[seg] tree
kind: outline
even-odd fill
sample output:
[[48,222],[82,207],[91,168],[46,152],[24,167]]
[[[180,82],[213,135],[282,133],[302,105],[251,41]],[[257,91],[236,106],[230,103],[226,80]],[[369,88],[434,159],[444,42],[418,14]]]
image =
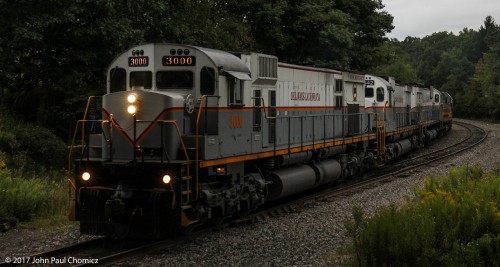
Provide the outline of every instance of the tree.
[[384,35],[394,29],[393,22],[393,16],[382,10],[384,7],[381,0],[340,0],[336,2],[336,7],[340,10],[350,15],[352,19],[353,47],[347,52],[352,62],[349,68],[361,71],[366,70],[379,63],[376,54],[376,49],[388,39]]
[[60,135],[67,136],[68,126],[78,119],[83,110],[86,96],[104,94],[106,70],[109,63],[117,54],[134,45],[149,42],[162,42],[181,43],[208,47],[231,51],[255,51],[277,55],[281,61],[349,69],[363,70],[377,62],[373,52],[384,40],[384,34],[392,28],[392,16],[380,10],[384,7],[380,0],[333,1],[329,0],[235,0],[129,1],[107,0],[0,0],[1,17],[0,22],[0,102],[15,112],[23,114],[25,119],[56,128]]
[[380,1],[366,0],[349,1],[311,0],[274,0],[270,1],[258,0],[237,1],[240,8],[233,8],[249,24],[254,37],[256,50],[265,53],[276,55],[282,60],[286,62],[344,69],[364,70],[376,62],[373,56],[373,51],[385,41],[384,34],[392,29],[392,16],[381,10],[383,6]]
[[380,76],[388,76],[393,77],[397,80],[404,82],[419,82],[415,68],[404,58],[406,55],[402,53],[397,53],[398,50],[401,50],[401,44],[395,39],[388,42],[381,46],[376,50],[376,54],[379,59],[379,64],[372,68],[367,72]]
[[[500,58],[500,42],[490,47],[489,51],[485,53],[483,59],[476,66],[476,71],[466,92],[476,92],[469,97],[465,97],[468,104],[475,111],[471,113],[477,117],[488,117],[496,120],[500,120],[500,63],[497,58]],[[470,112],[472,110],[466,110]]]
[[[500,65],[498,61],[500,57],[500,28],[494,21],[492,17],[489,16],[485,19],[484,26],[481,26],[477,34],[474,34],[469,31],[464,31],[464,35],[471,41],[467,47],[472,48],[468,51],[473,51],[473,58],[478,57],[479,53],[481,56],[476,63],[474,73],[471,71],[463,75],[464,78],[471,77],[467,85],[463,87],[463,91],[456,94],[456,113],[463,116],[475,118],[491,118],[496,120],[500,120],[500,108],[498,107],[500,103],[499,99],[500,95]],[[474,35],[476,38],[469,38]]]
[[98,92],[102,94],[104,87],[104,68],[115,55],[116,51],[120,51],[131,44],[143,41],[141,32],[131,27],[132,21],[121,12],[128,8],[117,1],[66,1],[62,0],[34,1],[1,1],[0,7],[3,11],[0,34],[4,39],[10,41],[1,43],[2,50],[8,52],[2,56],[3,79],[8,80],[4,85],[9,92],[11,108],[29,120],[36,120],[41,124],[47,124],[58,127],[63,131],[67,130],[66,120],[75,121],[75,109],[60,104],[67,101],[72,102],[74,98],[78,98],[80,103],[84,100],[83,96]]

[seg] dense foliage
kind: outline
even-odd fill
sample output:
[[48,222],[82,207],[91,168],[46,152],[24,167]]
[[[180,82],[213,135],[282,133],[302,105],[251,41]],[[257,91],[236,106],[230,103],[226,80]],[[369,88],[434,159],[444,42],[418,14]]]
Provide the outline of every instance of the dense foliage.
[[324,0],[318,1],[314,0],[234,0],[214,1],[194,0],[172,1],[154,0],[146,1],[90,0],[0,0],[1,15],[0,20],[0,103],[16,113],[22,114],[25,118],[53,128],[63,137],[69,139],[69,131],[81,113],[87,96],[105,92],[105,71],[109,63],[117,54],[133,45],[149,42],[166,42],[190,44],[232,51],[253,51],[274,54],[286,61],[291,62],[360,70],[376,65],[376,59],[372,52],[385,41],[384,34],[392,29],[392,16],[381,10],[383,6],[380,0]]
[[24,122],[20,119],[15,119],[17,116],[8,115],[4,110],[0,109],[0,161],[10,169],[14,170],[20,174],[38,173],[42,171],[53,169],[62,169],[65,165],[67,153],[67,147],[62,140],[49,130],[34,123],[28,123]]
[[424,187],[416,190],[416,198],[399,208],[392,206],[381,210],[373,217],[367,219],[360,208],[353,209],[353,219],[345,223],[353,242],[353,258],[358,266],[498,266],[500,262],[500,171],[483,174],[478,167],[461,167],[463,168],[450,171],[449,177],[431,177],[424,181]]
[[398,80],[408,82],[416,82],[431,85],[437,88],[450,93],[455,100],[454,112],[456,116],[472,118],[486,118],[500,122],[500,27],[489,15],[484,21],[484,25],[477,30],[464,29],[457,35],[447,32],[438,32],[423,38],[407,37],[404,41],[391,40],[380,48],[381,58],[380,64],[372,68],[370,72],[380,75],[394,76]]
[[64,178],[64,169],[67,152],[65,143],[50,131],[34,123],[26,123],[22,121],[0,109],[0,218],[16,218],[22,222],[39,219],[53,218],[54,214],[63,217],[68,207],[68,200],[67,182]]

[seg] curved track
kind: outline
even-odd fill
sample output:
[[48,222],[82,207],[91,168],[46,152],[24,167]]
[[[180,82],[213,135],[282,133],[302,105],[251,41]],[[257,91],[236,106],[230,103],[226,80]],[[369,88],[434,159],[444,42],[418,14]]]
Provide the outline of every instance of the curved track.
[[[408,176],[420,167],[454,155],[478,145],[487,138],[487,133],[480,127],[465,122],[454,122],[454,124],[466,129],[468,133],[464,139],[447,147],[417,156],[402,160],[382,169],[374,175],[366,176],[359,180],[341,184],[337,187],[325,188],[317,192],[309,192],[293,199],[288,199],[283,203],[275,203],[242,218],[235,219],[220,226],[225,227],[246,224],[261,221],[268,218],[302,210],[312,205],[335,198],[353,194],[360,191],[375,187],[383,183],[391,182],[395,179]],[[40,258],[44,259],[72,257],[82,259],[97,259],[99,265],[109,265],[118,262],[122,262],[128,258],[149,253],[188,242],[189,237],[181,236],[176,238],[154,242],[138,241],[117,241],[106,238],[100,238],[50,251],[33,255],[28,258]],[[196,232],[197,235],[207,233],[206,228]],[[83,266],[92,264],[79,264]]]

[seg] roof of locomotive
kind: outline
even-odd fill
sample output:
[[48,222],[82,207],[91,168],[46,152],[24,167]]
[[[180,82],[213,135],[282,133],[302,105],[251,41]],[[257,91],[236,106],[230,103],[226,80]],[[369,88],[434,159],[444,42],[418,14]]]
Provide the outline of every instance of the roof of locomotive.
[[223,51],[214,49],[192,46],[188,46],[196,49],[202,52],[210,58],[215,64],[218,68],[222,68],[223,71],[250,73],[250,70],[246,64],[239,58],[233,54]]
[[370,77],[370,79],[375,80],[377,80],[383,84],[387,89],[392,91],[394,90],[393,87],[388,80],[390,79],[387,77],[383,77],[372,75],[366,74],[365,77]]
[[110,69],[112,67],[117,59],[125,55],[130,51],[136,49],[148,47],[153,48],[152,50],[155,51],[154,48],[163,47],[171,48],[176,47],[176,48],[180,47],[187,48],[198,51],[204,54],[216,65],[219,70],[227,72],[238,72],[243,73],[250,74],[250,70],[248,66],[238,57],[233,54],[219,50],[201,47],[187,45],[168,43],[148,43],[131,47],[116,57],[110,65]]

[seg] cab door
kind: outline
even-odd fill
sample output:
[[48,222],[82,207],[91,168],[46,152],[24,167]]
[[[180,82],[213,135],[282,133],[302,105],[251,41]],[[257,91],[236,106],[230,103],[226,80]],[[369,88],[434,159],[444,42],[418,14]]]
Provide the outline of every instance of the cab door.
[[252,141],[252,153],[257,153],[262,151],[263,143],[262,131],[263,127],[263,111],[262,90],[259,88],[252,88],[253,94],[252,100],[253,104],[252,117],[252,124],[253,126],[251,139]]
[[276,108],[276,90],[262,90],[265,92],[263,97],[265,105],[264,109],[265,111],[265,119],[263,123],[262,135],[263,137],[263,147],[273,146],[276,140],[276,113],[277,115]]

